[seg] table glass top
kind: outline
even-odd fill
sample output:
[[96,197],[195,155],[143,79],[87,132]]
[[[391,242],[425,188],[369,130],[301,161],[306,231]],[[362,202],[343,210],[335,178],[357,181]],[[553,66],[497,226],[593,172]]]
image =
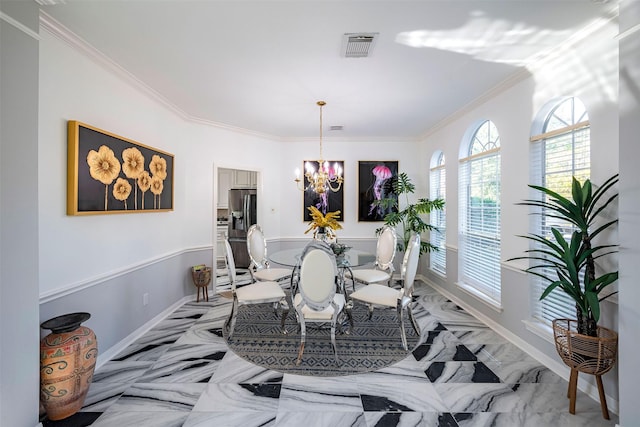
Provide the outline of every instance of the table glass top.
[[[299,248],[289,249],[279,251],[269,254],[268,258],[273,263],[293,267],[298,265],[304,247]],[[375,260],[375,254],[353,248],[350,248],[345,254],[345,260],[347,264],[338,264],[339,267],[357,267],[373,263]]]

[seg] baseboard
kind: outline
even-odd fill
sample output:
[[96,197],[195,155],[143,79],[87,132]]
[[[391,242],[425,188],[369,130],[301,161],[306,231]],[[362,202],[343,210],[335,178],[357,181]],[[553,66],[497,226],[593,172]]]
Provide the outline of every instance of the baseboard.
[[[528,343],[517,335],[477,310],[441,286],[429,280],[426,276],[419,273],[418,278],[467,311],[497,333],[537,360],[549,369],[567,381],[569,381],[569,371],[566,365],[550,357]],[[584,380],[579,375],[578,388],[598,403],[600,401],[598,391],[596,385]],[[619,414],[619,404],[618,400],[606,395],[607,406],[612,413]]]
[[150,320],[134,331],[126,337],[99,355],[96,364],[96,370],[109,361],[159,323],[179,307],[185,303],[196,299],[196,295],[192,294],[184,297],[170,306]]

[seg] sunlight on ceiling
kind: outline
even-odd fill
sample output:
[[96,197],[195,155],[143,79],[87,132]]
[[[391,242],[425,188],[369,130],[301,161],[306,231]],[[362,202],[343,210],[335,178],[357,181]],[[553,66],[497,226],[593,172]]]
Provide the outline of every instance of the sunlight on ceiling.
[[568,39],[572,33],[572,29],[555,30],[540,28],[523,23],[492,19],[481,12],[475,12],[470,14],[469,18],[464,26],[449,30],[419,30],[399,33],[395,39],[398,43],[417,48],[433,48],[467,55],[479,60],[520,66],[524,66],[534,57],[549,50]]

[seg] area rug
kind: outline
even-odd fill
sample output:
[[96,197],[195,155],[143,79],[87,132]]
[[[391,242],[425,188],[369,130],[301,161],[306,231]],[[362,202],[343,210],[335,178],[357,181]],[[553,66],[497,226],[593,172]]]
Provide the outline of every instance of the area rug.
[[339,361],[336,365],[331,344],[329,324],[323,325],[311,324],[307,326],[307,335],[303,359],[298,367],[295,363],[300,343],[300,333],[294,310],[290,311],[286,320],[287,336],[280,333],[280,318],[274,314],[273,307],[269,304],[263,304],[239,307],[233,338],[229,341],[227,331],[223,331],[229,348],[240,357],[262,367],[284,373],[319,376],[338,376],[375,371],[401,361],[417,345],[419,337],[415,333],[405,312],[405,326],[409,351],[405,351],[402,346],[399,323],[395,309],[376,309],[371,320],[368,320],[368,311],[365,305],[356,303],[353,309],[354,326],[348,334],[336,332],[336,342]]

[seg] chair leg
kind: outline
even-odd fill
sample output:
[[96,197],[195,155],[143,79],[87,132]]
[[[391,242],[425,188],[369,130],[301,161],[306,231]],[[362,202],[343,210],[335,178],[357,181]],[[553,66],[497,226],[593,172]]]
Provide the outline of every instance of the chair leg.
[[296,366],[300,365],[304,350],[305,343],[306,337],[306,326],[303,319],[302,320],[302,316],[300,316],[301,318],[300,322],[301,336],[301,342],[298,354],[298,357],[296,361]]
[[397,308],[397,313],[400,323],[401,334],[402,342],[403,347],[405,351],[408,350],[406,335],[404,324],[403,310],[402,309],[401,305],[399,304]]
[[285,326],[285,322],[289,312],[289,306],[286,300],[286,298],[284,298],[280,301],[281,311],[282,309],[281,326],[281,330],[282,334],[287,334],[287,331]]
[[602,414],[604,419],[608,420],[610,419],[609,414],[609,413],[606,401],[606,397],[604,391],[601,375],[596,375],[596,380],[598,388],[600,401],[601,405]]
[[372,304],[369,304],[368,307],[369,317],[368,315],[368,320],[371,320],[372,318],[374,308]]
[[236,321],[238,306],[237,300],[234,295],[234,300],[232,304],[232,308],[229,319],[228,319],[227,323],[230,324],[229,328],[229,332],[228,335],[230,340],[232,338],[236,322]]
[[349,321],[350,329],[345,333],[349,334],[354,327],[354,323],[352,315],[352,311],[353,303],[351,300],[346,303],[345,308],[346,313]]
[[418,337],[420,337],[421,334],[419,326],[414,316],[410,305],[408,305],[407,308],[409,316],[410,319],[415,332]]
[[336,317],[334,314],[334,318],[331,327],[331,341],[334,353],[334,355],[335,363],[338,364],[337,348],[336,343],[335,333],[336,329]]
[[577,390],[578,371],[576,369],[572,369],[570,378],[569,389],[569,393],[570,405],[569,412],[573,415],[575,415],[576,398]]

